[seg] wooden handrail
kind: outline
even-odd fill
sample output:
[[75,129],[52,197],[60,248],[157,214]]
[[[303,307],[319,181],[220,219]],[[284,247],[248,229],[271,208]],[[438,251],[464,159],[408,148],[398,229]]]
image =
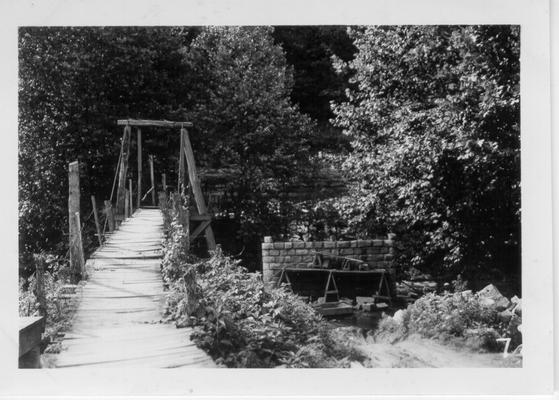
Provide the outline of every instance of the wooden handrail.
[[117,121],[117,125],[141,126],[167,127],[180,127],[178,128],[187,127],[191,127],[194,125],[190,122],[182,122],[163,120],[151,120],[129,119],[121,119]]

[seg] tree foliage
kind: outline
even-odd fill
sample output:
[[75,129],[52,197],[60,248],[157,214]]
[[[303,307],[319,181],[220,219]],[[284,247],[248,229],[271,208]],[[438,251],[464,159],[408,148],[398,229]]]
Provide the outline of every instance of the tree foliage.
[[121,130],[115,127],[116,119],[129,117],[156,118],[168,118],[181,113],[181,109],[188,101],[182,79],[186,74],[179,50],[189,38],[189,31],[167,28],[21,28],[19,34],[19,227],[21,252],[25,253],[41,249],[52,250],[65,243],[63,234],[67,231],[67,164],[77,159],[80,163],[82,210],[91,210],[89,194],[108,199],[118,155]]
[[358,50],[354,61],[336,63],[338,70],[352,75],[346,101],[334,105],[335,122],[352,139],[352,151],[345,163],[346,170],[355,180],[354,194],[341,204],[356,230],[370,233],[392,231],[398,234],[402,248],[399,261],[403,265],[465,268],[470,271],[491,268],[512,272],[519,266],[520,224],[520,166],[519,27],[509,26],[399,26],[350,29],[350,34]]
[[194,40],[184,57],[185,63],[199,78],[193,90],[197,93],[196,102],[190,113],[192,121],[196,121],[196,130],[198,137],[193,139],[201,164],[217,168],[233,168],[236,172],[228,187],[230,202],[225,206],[241,220],[245,229],[279,235],[286,230],[290,208],[285,187],[309,171],[309,141],[313,134],[313,121],[302,113],[289,101],[293,83],[292,70],[288,66],[280,46],[273,44],[270,27],[207,27]]
[[[216,168],[232,167],[239,172],[229,187],[232,198],[230,209],[252,232],[266,226],[276,233],[286,228],[285,218],[277,218],[279,214],[286,215],[293,210],[282,196],[282,187],[295,180],[309,164],[308,143],[314,124],[291,104],[290,97],[293,79],[281,48],[272,42],[272,28],[259,27],[203,28],[21,28],[19,38],[19,222],[21,253],[28,254],[42,249],[63,254],[66,243],[64,234],[67,230],[67,164],[76,159],[80,161],[82,212],[84,222],[91,209],[88,196],[95,193],[99,202],[109,198],[119,152],[122,130],[114,124],[118,118],[130,118],[190,120],[195,124],[191,137],[198,165]],[[168,177],[176,176],[179,136],[146,129],[144,133],[144,151],[155,155],[156,172],[168,172]],[[136,173],[133,153],[128,177]]]

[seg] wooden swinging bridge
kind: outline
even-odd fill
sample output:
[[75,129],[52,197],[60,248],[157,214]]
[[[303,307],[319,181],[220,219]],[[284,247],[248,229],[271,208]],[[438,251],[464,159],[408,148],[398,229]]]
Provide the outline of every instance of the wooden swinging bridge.
[[[197,174],[194,156],[187,129],[193,125],[188,122],[181,122],[125,119],[116,122],[124,127],[118,164],[110,200],[104,201],[105,229],[101,230],[94,195],[92,199],[94,217],[100,246],[86,263],[84,259],[81,238],[79,174],[78,161],[69,165],[69,217],[70,267],[76,280],[88,278],[82,288],[78,305],[69,330],[60,341],[62,350],[55,358],[56,368],[85,366],[90,367],[214,367],[214,361],[190,340],[190,328],[176,328],[174,324],[161,322],[164,303],[163,284],[160,271],[162,257],[161,246],[164,237],[162,212],[156,207],[153,156],[149,156],[151,186],[142,198],[142,127],[180,128],[179,168],[177,189],[179,193],[191,189],[195,199],[196,209],[185,223],[187,230],[191,225],[190,241],[204,233],[208,250],[214,250],[216,245],[206,206]],[[38,367],[41,332],[44,325],[44,317],[21,318],[20,335],[20,367]],[[131,139],[133,127],[137,135],[137,176],[135,208],[132,179],[126,184]],[[167,192],[166,177],[163,173],[160,201],[166,201]],[[140,207],[141,203],[151,193],[152,207]],[[118,183],[114,208],[112,198],[117,179]],[[190,185],[185,185],[187,172]]]

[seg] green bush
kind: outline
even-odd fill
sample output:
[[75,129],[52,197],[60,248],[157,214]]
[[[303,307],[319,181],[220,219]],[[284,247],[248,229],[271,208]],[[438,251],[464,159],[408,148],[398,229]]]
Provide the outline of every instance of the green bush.
[[484,306],[480,303],[479,298],[469,292],[461,293],[444,293],[439,295],[432,293],[426,295],[418,299],[414,304],[409,307],[410,314],[409,325],[408,329],[413,332],[417,332],[426,337],[436,337],[440,335],[459,336],[465,336],[468,330],[474,329],[495,328],[501,329],[497,311],[493,308]]
[[[46,316],[45,337],[54,338],[58,332],[65,329],[72,314],[73,306],[73,299],[62,296],[63,286],[69,283],[69,278],[66,264],[62,263],[59,258],[46,253],[34,254],[34,263],[41,263],[46,267],[43,276],[43,290],[45,298],[46,308]],[[37,285],[36,273],[34,273],[27,279],[19,278],[19,316],[23,317],[40,315],[40,305],[36,295]]]
[[170,319],[175,320],[178,326],[194,326],[192,338],[198,346],[205,350],[220,364],[230,367],[273,367],[277,366],[296,367],[348,367],[351,360],[365,360],[364,356],[350,344],[332,336],[332,327],[318,315],[312,307],[284,288],[266,288],[259,273],[250,273],[235,260],[224,255],[218,247],[210,259],[197,261],[186,252],[175,216],[170,226],[162,268],[169,290],[167,298],[167,311]]
[[382,338],[388,338],[395,341],[412,334],[418,334],[424,337],[442,340],[449,340],[460,339],[469,347],[477,349],[492,350],[499,349],[496,339],[502,337],[510,337],[509,324],[502,321],[496,308],[485,306],[481,303],[479,297],[469,291],[453,293],[447,292],[440,294],[430,293],[423,296],[404,310],[400,321],[385,315],[380,322],[375,336]]

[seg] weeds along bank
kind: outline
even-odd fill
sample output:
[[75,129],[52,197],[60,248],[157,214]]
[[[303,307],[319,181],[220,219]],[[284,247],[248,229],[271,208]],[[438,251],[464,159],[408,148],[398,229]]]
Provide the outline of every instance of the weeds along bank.
[[508,351],[518,354],[522,343],[522,305],[521,300],[515,296],[510,300],[500,294],[492,284],[475,294],[470,290],[453,292],[444,292],[440,294],[430,293],[421,297],[405,309],[399,310],[392,316],[386,316],[379,322],[379,326],[375,335],[377,339],[384,340],[394,343],[414,335],[464,347],[476,352],[488,352],[503,351],[505,344],[509,339]]
[[343,337],[315,312],[313,308],[283,288],[266,288],[259,273],[250,273],[235,260],[227,256],[218,248],[209,259],[197,259],[188,252],[187,236],[179,220],[177,209],[171,200],[163,209],[167,233],[162,264],[163,279],[168,289],[167,302],[168,318],[174,320],[178,326],[191,326],[195,329],[192,338],[197,345],[209,353],[218,364],[230,367],[349,367],[353,361],[366,362],[366,355],[352,344],[353,337],[347,334]]
[[[32,256],[35,272],[26,278],[19,277],[19,293],[18,304],[20,317],[45,315],[45,329],[42,342],[46,353],[57,353],[60,349],[59,342],[56,341],[60,332],[64,332],[70,324],[71,319],[74,314],[79,297],[75,293],[82,285],[71,285],[69,270],[67,262],[59,257],[44,253],[37,253]],[[41,284],[38,284],[37,271],[41,271]]]

